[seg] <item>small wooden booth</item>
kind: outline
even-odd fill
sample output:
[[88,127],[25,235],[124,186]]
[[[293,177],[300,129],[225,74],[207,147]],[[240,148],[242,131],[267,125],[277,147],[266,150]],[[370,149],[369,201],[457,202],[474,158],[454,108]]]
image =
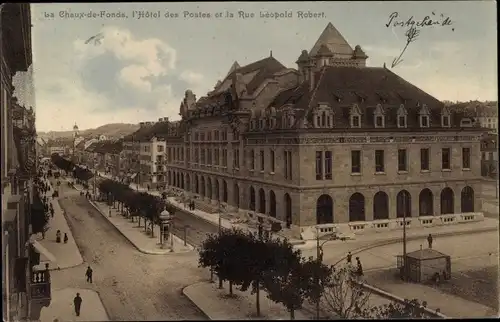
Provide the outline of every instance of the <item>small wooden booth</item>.
[[407,253],[405,261],[402,255],[397,255],[397,262],[401,277],[403,278],[405,274],[405,264],[408,265],[406,266],[408,281],[419,283],[432,281],[437,284],[441,281],[451,279],[451,260],[450,256],[433,249],[427,248]]

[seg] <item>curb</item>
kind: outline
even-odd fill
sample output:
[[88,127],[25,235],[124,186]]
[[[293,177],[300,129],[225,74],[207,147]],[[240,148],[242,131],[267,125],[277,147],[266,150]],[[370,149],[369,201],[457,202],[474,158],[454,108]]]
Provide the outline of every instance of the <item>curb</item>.
[[[487,228],[483,228],[469,231],[451,232],[437,233],[433,234],[434,237],[439,237],[456,236],[474,234],[487,232],[498,231],[498,228],[494,227]],[[393,239],[377,242],[374,243],[368,246],[362,246],[354,249],[351,252],[352,255],[358,254],[364,251],[375,248],[379,247],[398,243],[402,242],[402,238],[393,238]],[[406,241],[411,241],[420,239],[426,236],[414,236],[410,237],[407,237]],[[347,258],[345,256],[335,262],[334,266],[338,265],[341,262]]]
[[190,296],[186,294],[185,290],[187,289],[185,288],[191,287],[191,286],[203,283],[208,283],[206,282],[196,282],[198,283],[191,284],[182,288],[182,295],[186,297],[208,320],[212,320],[206,312],[200,307],[198,305],[195,301],[192,300]]
[[129,241],[129,243],[133,245],[139,252],[150,255],[165,255],[178,254],[187,253],[191,251],[193,250],[189,250],[184,252],[170,252],[172,251],[164,252],[158,252],[146,250],[138,246],[134,243],[117,227],[112,223],[102,211],[94,202],[95,201],[89,200],[87,199],[90,204],[104,217],[105,217],[110,224],[124,237]]

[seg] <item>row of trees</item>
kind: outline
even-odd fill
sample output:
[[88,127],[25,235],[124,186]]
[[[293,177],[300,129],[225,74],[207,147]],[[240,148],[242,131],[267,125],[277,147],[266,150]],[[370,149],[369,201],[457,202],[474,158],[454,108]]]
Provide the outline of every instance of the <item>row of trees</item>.
[[137,216],[139,227],[141,224],[141,218],[144,218],[145,229],[150,226],[152,238],[154,235],[154,225],[160,225],[159,215],[164,210],[166,205],[165,200],[159,197],[151,195],[145,192],[140,192],[132,189],[127,185],[110,179],[106,179],[101,181],[98,186],[101,198],[105,199],[110,206],[121,208],[123,214],[126,207],[126,214],[129,214],[133,222]]
[[33,202],[31,206],[31,218],[32,232],[35,234],[43,232],[49,220],[49,214],[47,208],[42,200],[41,194],[38,187],[35,185],[33,192]]
[[93,177],[93,175],[91,171],[85,168],[83,168],[73,162],[62,157],[59,154],[55,153],[51,155],[51,159],[52,163],[62,170],[66,171],[68,173],[72,173],[73,177],[78,180],[85,183]]
[[405,304],[396,304],[374,307],[370,307],[368,301],[370,294],[357,282],[350,267],[346,266],[336,267],[324,265],[321,260],[310,258],[305,260],[301,255],[300,250],[295,250],[287,240],[282,240],[271,237],[267,238],[260,238],[250,232],[246,233],[238,229],[224,230],[216,235],[209,235],[199,249],[199,265],[211,269],[219,278],[219,287],[223,288],[223,281],[229,282],[229,296],[233,296],[233,286],[239,286],[241,291],[251,289],[251,293],[256,295],[256,305],[257,315],[260,316],[260,302],[259,291],[265,290],[269,299],[276,303],[281,303],[289,311],[291,319],[295,319],[295,311],[302,308],[305,302],[321,307],[322,312],[332,318],[352,319],[357,318],[422,318],[425,312],[416,300],[409,301]]

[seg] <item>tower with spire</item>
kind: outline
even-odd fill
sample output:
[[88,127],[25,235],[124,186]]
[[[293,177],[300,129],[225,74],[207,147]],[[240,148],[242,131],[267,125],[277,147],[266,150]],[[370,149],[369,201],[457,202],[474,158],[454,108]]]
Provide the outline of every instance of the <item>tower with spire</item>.
[[76,139],[78,137],[79,133],[79,129],[76,123],[76,121],[73,127],[73,138]]
[[353,49],[337,29],[333,26],[332,22],[327,25],[310,51],[302,50],[301,54],[296,62],[298,66],[298,70],[302,80],[308,80],[313,73],[325,66],[338,66],[361,67],[366,67],[366,60],[368,57],[361,48],[361,46],[357,45]]

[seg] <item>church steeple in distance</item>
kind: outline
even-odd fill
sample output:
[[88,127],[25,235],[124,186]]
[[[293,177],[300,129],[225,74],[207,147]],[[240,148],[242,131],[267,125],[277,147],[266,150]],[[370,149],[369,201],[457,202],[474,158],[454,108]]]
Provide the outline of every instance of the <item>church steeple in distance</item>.
[[75,139],[77,137],[79,133],[79,129],[76,123],[76,121],[73,127],[73,135]]

